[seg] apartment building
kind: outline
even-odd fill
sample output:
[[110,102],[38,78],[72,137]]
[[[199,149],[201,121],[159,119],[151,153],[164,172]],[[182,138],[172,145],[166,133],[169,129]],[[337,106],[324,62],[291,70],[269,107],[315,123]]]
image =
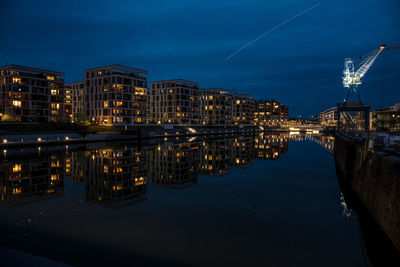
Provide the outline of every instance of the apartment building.
[[283,125],[281,124],[287,125],[289,121],[289,107],[285,105],[280,104],[280,124]]
[[67,122],[71,122],[73,121],[72,116],[73,96],[72,85],[66,83],[64,86],[64,109],[65,117]]
[[0,68],[0,116],[2,120],[11,120],[23,122],[44,122],[55,121],[64,119],[64,84],[63,73],[41,69],[15,65],[8,65]]
[[256,102],[253,98],[253,96],[248,95],[244,95],[234,94],[232,98],[232,119],[234,124],[245,125],[249,125],[254,124],[254,113],[256,109]]
[[72,95],[72,122],[78,122],[82,123],[85,116],[84,117],[85,112],[84,107],[84,91],[85,93],[84,86],[84,82],[76,82],[69,84],[71,85]]
[[319,116],[319,121],[322,126],[336,126],[337,124],[338,116],[337,107],[333,107],[321,112]]
[[385,131],[399,131],[400,129],[400,103],[397,103],[393,106],[392,106],[377,110],[370,112],[370,129],[372,130]]
[[254,114],[254,120],[255,124],[261,125],[265,125],[274,126],[287,124],[289,119],[289,108],[286,106],[275,100],[258,100],[256,106],[256,110]]
[[200,104],[199,115],[199,123],[207,125],[227,125],[232,124],[232,92],[230,91],[218,88],[213,88],[211,89],[205,89],[199,90],[199,100]]
[[85,110],[89,118],[92,123],[111,125],[117,126],[120,125],[131,125],[146,122],[147,98],[147,71],[142,70],[135,68],[118,65],[110,65],[86,70],[84,71],[85,93]]
[[149,111],[148,109],[149,118],[149,122],[161,124],[179,124],[184,125],[199,124],[199,108],[198,93],[199,95],[198,83],[181,79],[176,79],[174,80],[169,80],[154,82],[151,83],[150,90]]

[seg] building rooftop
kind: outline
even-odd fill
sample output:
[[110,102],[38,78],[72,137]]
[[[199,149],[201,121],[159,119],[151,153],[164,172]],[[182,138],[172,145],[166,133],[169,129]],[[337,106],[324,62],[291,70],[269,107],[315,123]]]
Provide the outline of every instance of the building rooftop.
[[221,88],[203,88],[205,89],[200,89],[200,92],[212,91],[217,92],[221,92],[225,94],[233,94],[233,91],[231,90],[229,90]]
[[252,99],[256,98],[254,96],[246,94],[235,94],[234,96],[242,98]]
[[191,84],[197,86],[199,86],[199,83],[183,79],[172,79],[170,80],[165,80],[150,82],[153,83],[163,83],[161,82],[165,83],[167,82],[182,83],[186,83]]
[[34,73],[44,73],[56,76],[64,76],[64,73],[54,71],[43,69],[36,68],[25,66],[11,64],[9,65],[8,65],[0,67],[0,69],[10,69],[8,68],[18,71],[18,70],[22,71]]
[[117,64],[113,64],[113,65],[102,66],[94,68],[87,69],[84,71],[93,71],[103,69],[113,69],[123,71],[135,72],[144,74],[148,74],[148,72],[144,70],[136,68],[126,66]]

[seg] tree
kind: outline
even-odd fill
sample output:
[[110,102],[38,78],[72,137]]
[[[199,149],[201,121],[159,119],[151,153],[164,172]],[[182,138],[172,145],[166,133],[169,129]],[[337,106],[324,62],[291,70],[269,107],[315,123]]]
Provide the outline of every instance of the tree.
[[77,113],[75,117],[76,119],[75,123],[82,126],[89,126],[90,124],[89,118],[88,117],[86,113],[84,112],[81,112]]
[[8,114],[3,114],[0,118],[1,118],[1,121],[13,122],[18,120],[17,119],[15,116]]

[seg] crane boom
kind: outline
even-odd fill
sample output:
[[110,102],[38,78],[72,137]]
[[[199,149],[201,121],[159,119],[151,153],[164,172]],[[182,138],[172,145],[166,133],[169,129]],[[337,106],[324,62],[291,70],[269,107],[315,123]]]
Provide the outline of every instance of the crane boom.
[[355,76],[361,78],[362,78],[372,65],[375,61],[379,55],[386,47],[383,44],[381,47],[373,51],[373,53],[363,61],[361,67],[355,72]]
[[343,72],[344,76],[343,77],[343,83],[344,87],[350,88],[358,85],[361,84],[361,79],[366,73],[372,65],[376,60],[379,55],[386,47],[386,45],[382,45],[377,49],[376,49],[368,54],[365,59],[361,62],[357,70],[355,70],[353,60],[350,58],[346,58],[345,61],[345,68]]

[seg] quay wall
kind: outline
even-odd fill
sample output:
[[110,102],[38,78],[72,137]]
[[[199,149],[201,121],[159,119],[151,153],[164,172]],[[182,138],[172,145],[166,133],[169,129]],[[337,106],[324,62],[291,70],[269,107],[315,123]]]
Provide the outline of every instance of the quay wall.
[[221,135],[244,134],[260,132],[286,132],[290,130],[286,128],[267,128],[261,129],[257,126],[176,126],[178,125],[165,127],[159,126],[149,126],[140,126],[124,130],[102,131],[90,133],[82,133],[71,131],[47,132],[12,133],[8,132],[0,132],[0,147],[56,145],[83,143],[136,140],[140,140],[153,138],[184,137],[211,135]]
[[365,151],[365,140],[352,138],[339,133],[336,135],[334,155],[337,171],[344,180],[343,182],[349,185],[355,193],[379,226],[391,241],[398,251],[400,251],[400,158],[381,152]]

